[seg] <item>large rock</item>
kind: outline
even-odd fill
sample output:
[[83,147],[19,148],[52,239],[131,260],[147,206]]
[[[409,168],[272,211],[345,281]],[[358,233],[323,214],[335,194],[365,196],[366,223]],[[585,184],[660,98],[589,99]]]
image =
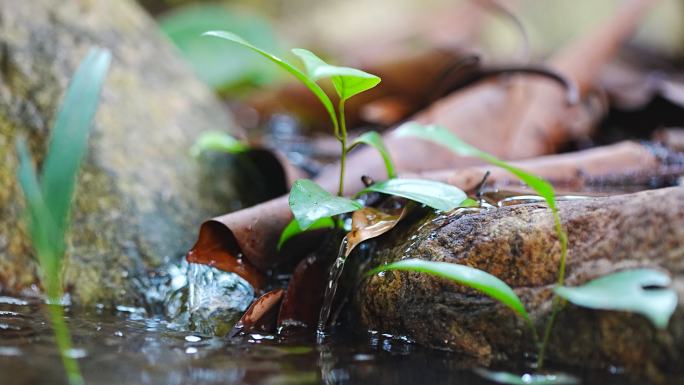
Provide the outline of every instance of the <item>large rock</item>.
[[[573,286],[619,270],[638,267],[650,267],[667,270],[674,277],[674,287],[679,295],[679,306],[666,332],[656,332],[644,317],[627,313],[585,310],[569,305],[561,311],[551,337],[549,356],[562,362],[592,367],[612,364],[645,373],[653,379],[674,369],[684,350],[684,187],[678,187],[613,197],[558,202],[560,214],[569,238],[567,284]],[[463,264],[490,272],[512,286],[525,304],[540,334],[550,313],[551,291],[557,278],[559,249],[550,212],[543,204],[520,205],[465,215],[454,212],[429,221],[397,228],[388,234],[379,247],[370,253],[373,257],[369,267],[406,258],[414,258]],[[523,321],[507,308],[491,299],[464,287],[426,274],[394,271],[372,276],[361,281],[354,301],[363,327],[393,334],[407,335],[424,345],[461,352],[473,356],[486,363],[535,351],[532,336]]]
[[205,219],[235,208],[235,188],[224,180],[225,173],[207,167],[188,155],[197,134],[205,130],[229,130],[239,135],[231,118],[208,89],[195,78],[170,45],[160,34],[154,21],[131,0],[36,0],[24,1],[2,0],[0,4],[0,187],[0,292],[21,293],[37,281],[36,266],[31,257],[32,251],[21,220],[24,200],[14,178],[17,162],[14,146],[18,135],[26,135],[37,158],[42,159],[47,135],[65,89],[75,69],[90,47],[98,45],[112,50],[113,62],[105,86],[88,153],[78,184],[73,213],[73,224],[65,270],[66,283],[74,298],[84,303],[116,301],[132,303],[137,297],[130,278],[157,264],[165,257],[176,257],[192,246],[198,225]]

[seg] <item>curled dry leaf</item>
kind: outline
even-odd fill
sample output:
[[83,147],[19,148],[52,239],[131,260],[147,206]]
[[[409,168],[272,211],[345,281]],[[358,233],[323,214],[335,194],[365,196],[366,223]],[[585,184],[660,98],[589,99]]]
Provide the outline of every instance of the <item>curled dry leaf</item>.
[[262,289],[264,282],[264,277],[262,273],[253,266],[250,262],[243,259],[238,249],[234,238],[225,232],[223,225],[219,222],[213,220],[204,223],[201,228],[199,237],[196,243],[186,256],[187,261],[191,263],[197,263],[212,266],[224,271],[236,273],[247,281],[257,290]]
[[285,289],[279,288],[268,292],[260,297],[251,304],[229,334],[231,338],[241,333],[259,332],[270,333],[275,332],[276,322],[279,308],[285,294]]
[[349,256],[352,250],[363,241],[377,237],[387,232],[396,226],[396,225],[404,216],[407,210],[406,207],[387,213],[371,207],[367,207],[356,211],[352,215],[352,229],[347,235],[347,245],[345,251],[345,257]]

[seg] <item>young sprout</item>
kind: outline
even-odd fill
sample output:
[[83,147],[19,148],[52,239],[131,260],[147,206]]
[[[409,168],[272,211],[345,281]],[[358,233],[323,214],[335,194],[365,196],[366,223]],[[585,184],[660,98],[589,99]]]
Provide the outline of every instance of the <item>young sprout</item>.
[[[302,60],[306,68],[305,73],[286,61],[253,45],[234,33],[223,31],[209,31],[203,35],[211,36],[224,39],[241,45],[252,50],[268,59],[290,73],[309,89],[319,100],[325,108],[330,118],[334,135],[340,143],[341,148],[338,196],[344,196],[344,179],[346,156],[350,149],[347,145],[347,132],[345,112],[345,104],[348,99],[375,86],[381,82],[379,77],[354,68],[335,66],[326,63],[310,51],[303,49],[293,49],[292,52]],[[339,100],[336,110],[333,103],[317,82],[324,79],[331,79]]]
[[[368,90],[379,84],[381,80],[378,76],[353,68],[330,65],[310,51],[303,49],[293,49],[292,52],[301,59],[305,67],[305,72],[286,61],[253,45],[234,33],[223,31],[209,31],[204,34],[239,44],[263,56],[291,74],[309,89],[321,102],[329,115],[334,135],[339,142],[341,147],[339,180],[337,197],[333,196],[309,179],[296,181],[290,193],[289,203],[295,218],[281,235],[278,248],[288,239],[316,223],[318,227],[328,227],[333,221],[323,219],[346,213],[362,208],[360,203],[343,197],[344,193],[344,179],[347,154],[356,146],[366,144],[376,149],[382,158],[386,168],[389,181],[375,184],[366,190],[401,196],[408,198],[440,210],[455,208],[466,198],[464,193],[455,187],[432,181],[391,179],[397,176],[390,154],[383,142],[381,135],[374,131],[366,132],[348,144],[348,137],[345,113],[345,103],[352,97]],[[337,108],[317,82],[328,78],[332,83],[338,97]]]

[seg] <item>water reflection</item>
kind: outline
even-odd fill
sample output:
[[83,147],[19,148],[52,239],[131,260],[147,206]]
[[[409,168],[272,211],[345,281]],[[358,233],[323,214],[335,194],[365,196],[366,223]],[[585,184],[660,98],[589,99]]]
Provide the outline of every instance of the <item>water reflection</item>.
[[[454,354],[420,347],[404,337],[372,332],[365,335],[355,335],[339,330],[334,331],[317,345],[314,332],[285,339],[273,335],[251,334],[236,340],[203,336],[177,328],[161,318],[148,318],[136,312],[100,309],[66,312],[74,343],[73,356],[79,360],[86,380],[91,384],[267,384],[462,384],[469,385],[490,383],[468,370],[468,360]],[[33,384],[65,384],[60,358],[55,347],[52,333],[38,303],[17,300],[0,302],[0,324],[12,326],[0,329],[0,384],[28,385]],[[618,384],[621,378],[607,373],[585,373],[585,383]]]

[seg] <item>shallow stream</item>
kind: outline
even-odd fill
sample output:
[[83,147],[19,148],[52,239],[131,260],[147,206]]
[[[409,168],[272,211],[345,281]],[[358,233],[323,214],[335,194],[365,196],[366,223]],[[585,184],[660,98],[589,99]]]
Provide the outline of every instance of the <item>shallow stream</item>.
[[[79,362],[87,383],[98,384],[162,384],[166,385],[213,384],[456,384],[470,385],[490,383],[469,370],[467,360],[452,353],[422,348],[405,339],[371,333],[355,335],[345,331],[336,331],[321,344],[316,344],[314,332],[309,336],[280,341],[271,336],[254,334],[235,340],[216,337],[205,337],[189,331],[183,331],[159,317],[148,317],[138,310],[119,307],[117,311],[98,309],[68,312],[68,321],[75,347],[71,353]],[[49,325],[39,303],[0,296],[0,384],[26,385],[37,384],[66,384],[62,366]],[[627,383],[625,379],[608,371],[574,372],[586,384],[618,385]]]

